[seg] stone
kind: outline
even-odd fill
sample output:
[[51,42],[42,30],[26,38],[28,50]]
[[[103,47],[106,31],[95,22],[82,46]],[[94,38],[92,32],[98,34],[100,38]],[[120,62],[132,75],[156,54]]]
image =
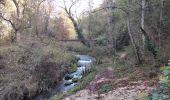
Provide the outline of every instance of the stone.
[[170,60],[168,60],[168,66],[170,66]]
[[71,75],[66,75],[64,79],[67,80],[69,80],[73,78],[73,76]]
[[63,84],[66,86],[68,86],[74,83],[69,81]]

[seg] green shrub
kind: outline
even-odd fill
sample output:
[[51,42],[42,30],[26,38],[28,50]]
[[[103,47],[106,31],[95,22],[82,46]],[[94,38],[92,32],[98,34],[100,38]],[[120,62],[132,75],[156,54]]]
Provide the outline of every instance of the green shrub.
[[169,100],[170,98],[170,66],[165,66],[161,68],[162,72],[162,75],[159,82],[160,84],[160,85],[157,89],[152,91],[150,98],[150,100]]
[[170,89],[170,66],[166,66],[161,68],[163,75],[161,79],[160,78],[160,83],[161,85],[166,87]]
[[73,72],[77,70],[77,64],[75,63],[71,63],[71,72]]
[[112,84],[110,83],[106,83],[102,85],[99,90],[100,93],[106,93],[112,90]]
[[152,90],[151,96],[148,97],[149,100],[169,100],[169,96],[165,94],[160,92],[161,91],[155,90],[153,92]]
[[144,92],[142,92],[138,94],[137,99],[138,100],[148,100],[148,93]]

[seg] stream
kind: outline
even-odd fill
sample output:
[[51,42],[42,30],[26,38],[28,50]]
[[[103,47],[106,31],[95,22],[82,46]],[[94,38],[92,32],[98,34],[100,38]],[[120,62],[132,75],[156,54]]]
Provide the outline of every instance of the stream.
[[78,83],[78,80],[82,78],[83,77],[83,73],[86,71],[86,67],[87,65],[91,65],[95,59],[93,57],[86,55],[76,55],[76,56],[78,59],[77,66],[78,64],[76,71],[75,71],[71,73],[66,73],[63,78],[59,84],[60,85],[58,85],[51,90],[38,95],[39,96],[37,96],[32,100],[44,100],[48,99],[53,96],[57,94],[58,93],[62,92],[66,92],[71,89],[75,87]]

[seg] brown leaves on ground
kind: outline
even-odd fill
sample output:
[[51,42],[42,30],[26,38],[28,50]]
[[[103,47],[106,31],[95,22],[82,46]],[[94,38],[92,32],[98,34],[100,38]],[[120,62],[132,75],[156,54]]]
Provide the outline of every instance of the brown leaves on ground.
[[110,67],[108,67],[105,71],[101,73],[96,75],[95,77],[89,84],[89,85],[85,88],[88,89],[93,92],[97,91],[100,87],[102,83],[103,84],[106,83],[115,79],[115,77],[113,73],[113,69]]
[[[84,90],[79,91],[75,94],[68,97],[64,98],[64,100],[136,100],[144,97],[148,95],[149,93],[153,88],[151,87],[149,87],[149,81],[131,81],[127,78],[125,78],[117,79],[114,74],[113,69],[110,67],[109,67],[101,73],[97,74],[95,78],[90,82]],[[113,85],[111,85],[112,90],[106,93],[100,93],[99,90],[103,84],[108,84],[106,83],[110,83]]]

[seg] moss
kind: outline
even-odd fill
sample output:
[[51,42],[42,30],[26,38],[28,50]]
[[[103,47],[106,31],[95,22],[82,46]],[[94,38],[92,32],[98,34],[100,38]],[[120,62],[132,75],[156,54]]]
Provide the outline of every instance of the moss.
[[78,77],[77,78],[73,78],[72,81],[73,82],[77,82],[82,78]]
[[70,73],[75,72],[77,69],[77,64],[75,63],[71,63],[70,67],[71,65],[71,69]]
[[68,86],[74,83],[69,81],[67,82],[63,85]]

